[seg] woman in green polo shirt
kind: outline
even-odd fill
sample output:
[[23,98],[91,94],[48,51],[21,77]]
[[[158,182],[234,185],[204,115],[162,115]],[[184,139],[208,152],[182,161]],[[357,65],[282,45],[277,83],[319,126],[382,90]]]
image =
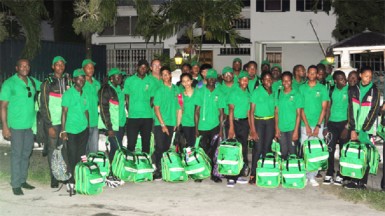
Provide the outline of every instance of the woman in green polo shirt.
[[257,143],[253,146],[252,153],[252,160],[251,173],[249,183],[251,184],[255,184],[255,178],[257,162],[259,160],[260,156],[265,157],[266,153],[271,152],[271,144],[274,137],[274,130],[275,126],[274,117],[274,95],[272,91],[272,76],[271,72],[266,71],[261,74],[262,81],[262,85],[255,89],[251,97],[250,113],[254,114],[254,121],[250,118],[250,136]]
[[170,68],[166,67],[162,67],[160,71],[163,84],[159,88],[155,94],[154,99],[154,109],[156,117],[154,127],[155,151],[155,164],[157,168],[154,174],[154,179],[162,179],[161,170],[161,159],[164,152],[170,148],[171,140],[174,132],[177,126],[179,126],[182,112],[179,104],[178,103],[178,93],[179,95],[178,87],[171,83],[171,72]]
[[184,89],[178,96],[178,100],[181,100],[180,105],[182,101],[182,121],[181,119],[182,130],[187,142],[187,146],[193,147],[195,143],[196,138],[195,127],[194,117],[195,103],[195,98],[196,96],[194,88],[192,87],[193,79],[191,74],[185,73],[181,75],[181,83],[184,88]]
[[88,126],[89,128],[88,117],[88,107],[86,95],[82,89],[85,84],[85,72],[81,69],[76,69],[73,74],[74,82],[74,86],[73,86],[63,94],[62,103],[62,130],[60,133],[60,138],[67,141],[68,170],[72,175],[66,188],[69,189],[70,195],[74,195],[74,173],[76,164],[80,161],[81,157],[86,154],[86,150],[89,133]]
[[[248,168],[248,148],[247,144],[249,132],[249,121],[248,121],[250,113],[249,114],[250,104],[250,94],[247,88],[249,80],[247,71],[241,71],[238,77],[239,87],[233,89],[228,98],[227,102],[229,110],[228,120],[225,125],[229,140],[235,138],[242,144],[242,150],[244,165],[243,169],[240,174],[240,176],[244,174],[244,169]],[[233,177],[228,177],[227,187],[233,187],[236,182],[243,183],[247,184],[247,180],[242,179],[237,176]],[[245,175],[248,175],[247,171]]]
[[288,155],[292,154],[296,154],[296,142],[298,142],[300,119],[300,113],[302,106],[302,98],[300,94],[296,89],[292,89],[292,81],[293,77],[291,73],[287,71],[282,74],[282,81],[283,89],[279,89],[275,94],[275,137],[279,139],[281,154],[282,158],[286,159]]

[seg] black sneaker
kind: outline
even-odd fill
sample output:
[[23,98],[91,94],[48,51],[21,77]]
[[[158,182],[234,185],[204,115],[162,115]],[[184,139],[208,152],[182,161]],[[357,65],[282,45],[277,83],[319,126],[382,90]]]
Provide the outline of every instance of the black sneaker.
[[334,183],[333,178],[332,176],[325,176],[323,183],[325,185],[329,185]]
[[22,191],[21,187],[17,187],[19,188],[12,188],[13,194],[16,195],[24,195],[23,191]]
[[30,190],[35,189],[35,187],[25,182],[26,183],[24,183],[20,186],[25,189]]
[[213,181],[216,183],[221,183],[222,181],[222,179],[216,176],[212,176],[211,179]]
[[323,178],[323,177],[320,171],[319,170],[316,176],[316,178]]
[[203,182],[202,181],[202,179],[195,179],[194,182],[199,183]]
[[159,181],[162,180],[162,173],[160,172],[154,172],[153,177],[153,178],[155,181]]
[[355,181],[354,183],[353,181],[349,183],[344,186],[344,188],[349,189],[358,189],[359,187],[359,186]]
[[343,182],[344,180],[341,176],[337,175],[334,182],[334,185],[341,186],[343,185]]
[[252,185],[255,185],[256,183],[256,181],[255,176],[253,176],[251,175],[248,183]]

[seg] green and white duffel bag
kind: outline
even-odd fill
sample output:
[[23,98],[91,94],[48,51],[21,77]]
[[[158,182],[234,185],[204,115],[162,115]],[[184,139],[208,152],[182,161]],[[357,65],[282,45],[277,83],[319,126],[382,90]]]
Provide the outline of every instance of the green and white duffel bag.
[[285,188],[296,188],[301,189],[305,187],[306,185],[306,170],[305,165],[303,159],[298,158],[295,154],[294,155],[290,155],[287,160],[282,162],[282,186]]
[[[147,153],[143,152],[135,152],[134,154],[133,152],[133,157],[134,167],[126,167],[125,169],[131,173],[128,178],[128,181],[133,182],[137,182],[152,181],[153,179],[153,174],[154,170],[150,156]],[[130,160],[130,158],[127,159]]]
[[93,162],[97,164],[100,170],[101,175],[105,178],[109,175],[110,171],[110,164],[109,159],[106,153],[100,151],[96,153],[89,153],[88,157],[87,158],[88,162]]
[[362,179],[364,176],[367,168],[368,160],[368,151],[366,146],[367,145],[359,142],[351,141],[343,145],[343,147],[341,151],[340,164],[340,171],[341,175],[348,177],[359,179]]
[[329,156],[328,147],[323,139],[318,138],[316,139],[309,140],[305,140],[302,144],[305,165],[308,172],[311,172],[321,170],[326,170],[328,167],[328,158]]
[[112,171],[114,175],[124,181],[128,181],[131,177],[131,179],[134,178],[130,176],[135,175],[136,171],[136,166],[134,160],[134,156],[132,152],[128,151],[126,147],[121,147],[116,151],[111,167],[112,167]]
[[256,184],[260,187],[271,188],[275,188],[279,186],[280,184],[281,177],[280,162],[276,158],[273,153],[269,153],[263,158],[259,159],[256,171]]
[[368,144],[367,147],[368,147],[369,157],[369,164],[370,170],[369,168],[369,173],[375,175],[377,174],[379,164],[381,159],[380,160],[380,155],[376,146],[372,144]]
[[277,140],[273,139],[271,147],[272,151],[273,152],[274,152],[277,159],[282,159],[280,147],[280,143]]
[[217,158],[218,170],[219,174],[231,176],[235,176],[239,174],[242,169],[244,164],[243,159],[242,148],[242,144],[238,142],[238,141],[234,139],[229,139],[231,140],[226,140],[220,143],[219,147],[218,148],[218,154]]
[[183,165],[187,174],[194,180],[199,179],[205,179],[211,176],[211,170],[212,168],[210,159],[204,151],[199,145],[201,137],[197,137],[195,145],[193,148],[188,147],[183,149],[182,160]]
[[78,162],[75,168],[75,189],[77,193],[81,194],[90,195],[94,195],[102,193],[103,189],[105,185],[105,178],[101,175],[100,170],[97,164],[93,162]]
[[162,172],[162,179],[167,182],[184,182],[188,180],[188,176],[185,171],[185,169],[183,165],[181,155],[175,151],[175,148],[171,148],[171,149],[164,153],[163,152],[163,156],[161,160]]

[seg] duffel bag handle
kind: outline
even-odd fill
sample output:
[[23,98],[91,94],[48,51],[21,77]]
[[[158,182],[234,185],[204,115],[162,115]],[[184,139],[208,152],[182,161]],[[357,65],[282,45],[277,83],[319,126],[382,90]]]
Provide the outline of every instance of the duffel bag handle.
[[196,138],[196,141],[194,147],[197,148],[199,147],[201,138],[203,136],[200,136]]

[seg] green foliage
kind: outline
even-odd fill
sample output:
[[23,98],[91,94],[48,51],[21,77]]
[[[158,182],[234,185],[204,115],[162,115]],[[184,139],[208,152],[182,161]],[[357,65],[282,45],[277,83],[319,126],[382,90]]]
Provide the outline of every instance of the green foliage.
[[[169,38],[178,33],[183,31],[190,40],[190,46],[198,44],[201,50],[204,35],[209,40],[217,40],[224,44],[229,43],[233,46],[237,46],[236,41],[240,34],[233,28],[232,24],[233,20],[239,18],[243,3],[239,0],[234,0],[230,1],[226,0],[198,0],[192,1],[178,0],[164,1],[155,12],[152,7],[149,0],[135,0],[138,17],[138,21],[136,27],[136,32],[143,36],[147,42],[151,40],[155,42]],[[197,35],[194,35],[195,32],[201,32]],[[227,41],[227,35],[229,35],[229,41]]]
[[33,59],[33,58],[37,53],[40,47],[41,19],[47,16],[47,11],[44,5],[44,0],[28,0],[24,1],[16,0],[13,1],[9,0],[2,0],[3,5],[9,8],[9,9],[16,17],[16,18],[23,29],[26,41],[25,47],[24,47],[21,58]]
[[0,13],[0,42],[4,41],[8,36],[8,33],[6,28],[4,24],[4,17],[5,17],[3,13]]
[[337,20],[336,27],[333,32],[332,35],[339,41],[354,35],[363,32],[367,27],[370,31],[379,32],[385,32],[385,12],[385,1],[381,0],[350,1],[342,0],[334,0],[332,5],[337,16]]

